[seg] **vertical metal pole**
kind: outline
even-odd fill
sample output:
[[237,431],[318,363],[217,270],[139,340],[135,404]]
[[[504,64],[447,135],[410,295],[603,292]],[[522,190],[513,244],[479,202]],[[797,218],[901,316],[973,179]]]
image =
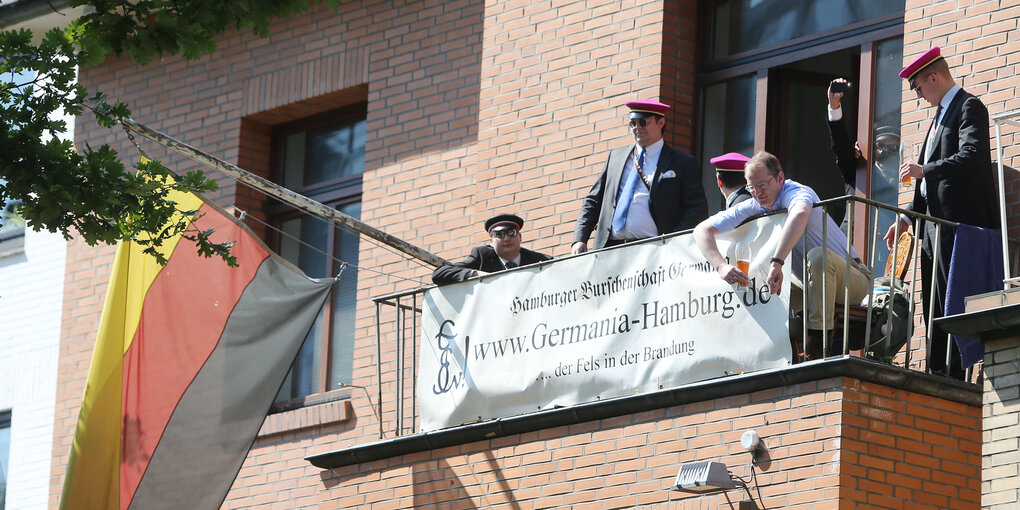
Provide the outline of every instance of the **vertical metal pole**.
[[381,303],[376,302],[376,328],[377,332],[376,345],[376,361],[377,389],[377,401],[379,404],[379,412],[378,416],[379,428],[379,438],[383,439],[384,435],[383,424],[383,406],[382,393],[381,342],[381,310],[380,312]]
[[[848,212],[850,220],[848,224],[847,241],[847,247],[845,265],[844,293],[843,336],[843,345],[842,354],[848,354],[849,350],[849,289],[850,269],[853,257],[852,256],[853,250],[852,246],[854,219],[855,200],[851,196],[848,200]],[[866,322],[869,322],[866,317]]]
[[414,418],[418,416],[416,412],[416,403],[418,354],[419,337],[417,333],[417,323],[418,311],[417,298],[418,294],[416,291],[412,296],[412,343],[411,345],[412,353],[411,404],[411,433],[413,434],[416,426]]
[[[807,351],[807,337],[808,323],[807,300],[807,276],[806,235],[802,235],[800,242],[802,246],[802,279],[801,283],[802,289],[802,342],[801,346],[805,355]],[[792,281],[791,286],[792,289]]]
[[[932,321],[936,296],[934,294],[937,288],[938,259],[940,258],[941,224],[935,222],[935,238],[933,250],[933,262],[930,288],[928,289],[929,295],[928,320],[926,324],[926,336],[927,358],[932,360],[932,343],[933,339],[932,330]],[[926,372],[933,373],[929,362]],[[948,344],[946,353],[947,361],[947,369],[948,367]]]
[[[874,217],[868,238],[870,239],[870,252],[869,259],[870,263],[873,267],[872,272],[872,277],[874,277],[874,265],[876,260],[877,246],[878,220],[882,209],[878,206],[867,206],[874,207],[875,212]],[[874,286],[873,281],[869,285],[869,290],[868,292],[865,330],[864,349],[864,355],[867,356],[867,349],[871,344],[870,340],[871,336],[871,319],[874,307],[873,303],[874,297]]]
[[1000,123],[999,119],[995,119],[996,153],[998,175],[999,189],[999,197],[1000,227],[1002,235],[1002,243],[1004,274],[1004,286],[1011,278],[1009,263],[1008,246],[1008,240],[1007,215],[1005,201],[1004,167],[1002,159],[1002,149]]
[[[828,343],[828,329],[829,327],[827,313],[827,282],[828,274],[826,261],[828,249],[827,238],[827,228],[828,224],[827,217],[827,203],[822,208],[822,250],[821,269],[822,273],[821,284],[821,302],[823,307],[821,336],[822,348],[822,359],[826,358],[829,354]],[[808,254],[805,253],[806,260]]]
[[403,402],[402,398],[403,392],[403,358],[402,347],[404,330],[403,326],[401,304],[399,295],[396,298],[396,320],[395,351],[396,355],[395,398],[395,429],[397,438],[402,435],[403,413]]

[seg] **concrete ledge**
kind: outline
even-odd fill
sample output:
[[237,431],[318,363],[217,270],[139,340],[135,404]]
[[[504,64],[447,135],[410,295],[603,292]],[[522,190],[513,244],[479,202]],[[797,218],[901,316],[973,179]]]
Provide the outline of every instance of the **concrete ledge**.
[[837,377],[848,377],[978,407],[982,405],[982,389],[976,385],[945,377],[931,375],[856,357],[842,356],[783,368],[720,378],[655,392],[581,404],[574,406],[531,413],[394,438],[311,456],[304,458],[316,467],[327,469],[363,463],[408,454],[551,428],[737,395]]

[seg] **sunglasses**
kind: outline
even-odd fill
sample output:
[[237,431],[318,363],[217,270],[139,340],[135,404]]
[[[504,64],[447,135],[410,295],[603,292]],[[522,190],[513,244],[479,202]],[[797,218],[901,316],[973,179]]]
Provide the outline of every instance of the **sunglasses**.
[[504,230],[494,231],[490,233],[491,237],[497,239],[502,239],[505,237],[515,237],[519,232],[515,229],[508,229]]
[[628,124],[632,128],[638,125],[645,127],[648,123],[653,121],[646,118],[641,118],[639,119],[631,119]]

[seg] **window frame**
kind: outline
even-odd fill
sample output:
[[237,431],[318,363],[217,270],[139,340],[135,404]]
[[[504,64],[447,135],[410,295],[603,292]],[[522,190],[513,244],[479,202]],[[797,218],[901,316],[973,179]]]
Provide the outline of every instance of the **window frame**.
[[[335,290],[329,293],[323,306],[320,343],[317,355],[319,359],[319,370],[309,394],[285,400],[276,400],[272,406],[272,412],[280,412],[350,397],[350,389],[330,389],[329,383],[333,369],[330,362],[333,336],[333,308],[336,297]],[[343,122],[350,119],[367,120],[367,102],[361,102],[327,111],[272,127],[270,146],[270,180],[282,185],[284,145],[288,136]],[[362,202],[364,166],[361,173],[297,188],[289,189],[333,208],[340,209],[349,205]],[[270,231],[266,242],[275,250],[279,250],[283,235],[275,229],[283,222],[303,217],[303,213],[291,206],[270,198],[265,208],[267,223],[273,226]],[[326,266],[321,269],[327,274],[333,271],[338,226],[327,230],[326,247]]]
[[[697,116],[694,133],[694,146],[698,148],[701,159],[707,159],[710,155],[702,154],[706,100],[704,91],[711,86],[741,76],[754,73],[756,82],[756,105],[754,113],[754,152],[765,150],[774,144],[776,133],[769,129],[779,111],[769,102],[771,88],[782,83],[772,70],[796,62],[856,47],[860,48],[857,131],[853,133],[868,161],[872,161],[871,126],[873,119],[872,103],[873,97],[874,48],[878,43],[892,38],[904,36],[904,13],[889,14],[849,25],[713,60],[709,56],[712,42],[712,5],[700,2],[697,15],[705,29],[698,34],[698,53],[699,71],[696,78]],[[870,171],[858,169],[857,188],[871,195]],[[855,229],[853,243],[854,247],[868,254],[866,234],[862,229]],[[855,210],[855,222],[867,222],[865,211]]]

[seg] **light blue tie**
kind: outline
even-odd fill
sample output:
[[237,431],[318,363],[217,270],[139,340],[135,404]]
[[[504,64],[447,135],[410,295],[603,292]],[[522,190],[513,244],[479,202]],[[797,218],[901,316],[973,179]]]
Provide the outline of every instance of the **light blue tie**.
[[[627,216],[633,197],[636,188],[640,179],[636,167],[635,170],[629,174],[629,177],[625,183],[617,203],[612,224],[613,232],[619,232],[626,226]],[[645,150],[643,147],[639,149],[638,165],[643,168],[644,162]]]

